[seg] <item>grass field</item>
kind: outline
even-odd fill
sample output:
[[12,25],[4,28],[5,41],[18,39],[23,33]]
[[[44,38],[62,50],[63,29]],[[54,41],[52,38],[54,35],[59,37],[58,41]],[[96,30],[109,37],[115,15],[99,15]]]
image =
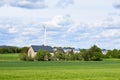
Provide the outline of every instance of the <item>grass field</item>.
[[38,61],[32,62],[14,61],[0,61],[0,80],[120,80],[120,60],[116,60],[118,59],[114,60],[106,60],[98,62],[93,62],[75,61],[56,61],[46,62],[48,61],[42,62],[36,62]]
[[9,54],[0,54],[0,61],[18,61],[19,59],[19,54],[18,53],[14,54],[16,53],[12,54],[13,53]]

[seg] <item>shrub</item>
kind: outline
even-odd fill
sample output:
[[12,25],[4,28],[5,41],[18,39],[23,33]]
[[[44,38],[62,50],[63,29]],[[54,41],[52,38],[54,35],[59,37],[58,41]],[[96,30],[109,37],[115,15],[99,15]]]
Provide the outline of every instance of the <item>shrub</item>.
[[48,51],[44,50],[39,50],[36,55],[35,58],[37,61],[50,61],[51,59],[51,55]]
[[20,53],[20,60],[27,61],[28,57],[27,53]]
[[31,55],[29,56],[27,56],[27,61],[34,61],[34,58],[31,57]]

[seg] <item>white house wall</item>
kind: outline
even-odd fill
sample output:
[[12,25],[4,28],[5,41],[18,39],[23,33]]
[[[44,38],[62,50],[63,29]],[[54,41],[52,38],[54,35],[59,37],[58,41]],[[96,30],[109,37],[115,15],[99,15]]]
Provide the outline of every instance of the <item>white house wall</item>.
[[32,56],[30,57],[34,58],[37,52],[34,52],[33,48],[31,46],[28,51],[28,56]]

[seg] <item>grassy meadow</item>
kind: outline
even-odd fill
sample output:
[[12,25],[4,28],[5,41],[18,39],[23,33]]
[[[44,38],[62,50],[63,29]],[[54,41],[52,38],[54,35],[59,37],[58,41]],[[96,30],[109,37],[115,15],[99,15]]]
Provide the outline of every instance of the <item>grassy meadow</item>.
[[[0,80],[120,80],[120,60],[116,59],[100,61],[101,62],[93,61],[86,62],[84,61],[52,61],[48,62],[46,61],[40,62],[34,61],[36,62],[25,62],[18,60],[18,56],[16,55],[14,55],[14,58],[9,56],[10,61],[6,59],[4,60],[0,60]],[[0,57],[1,59],[1,54]]]
[[18,61],[19,59],[19,54],[17,53],[13,53],[15,54],[12,53],[10,54],[0,54],[0,61]]

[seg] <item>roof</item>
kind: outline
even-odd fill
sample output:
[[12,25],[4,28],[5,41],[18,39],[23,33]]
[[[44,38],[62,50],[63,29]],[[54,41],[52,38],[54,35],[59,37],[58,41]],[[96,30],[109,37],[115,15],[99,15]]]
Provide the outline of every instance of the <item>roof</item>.
[[46,50],[50,52],[54,52],[53,48],[51,46],[47,46],[41,45],[42,46],[38,45],[31,45],[31,46],[35,52],[38,52],[40,50]]
[[75,51],[80,51],[80,49],[72,49]]

